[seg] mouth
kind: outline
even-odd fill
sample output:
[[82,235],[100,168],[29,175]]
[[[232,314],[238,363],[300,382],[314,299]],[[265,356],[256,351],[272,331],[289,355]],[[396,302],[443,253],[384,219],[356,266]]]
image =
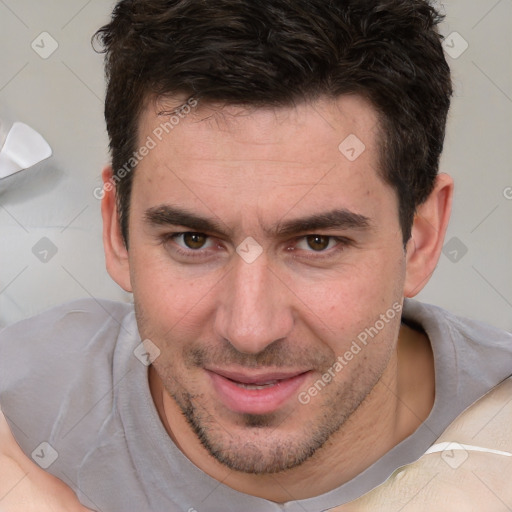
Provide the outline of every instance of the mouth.
[[213,385],[214,392],[222,403],[233,412],[249,414],[267,414],[275,412],[297,397],[299,389],[303,384],[310,372],[302,370],[298,371],[294,370],[287,371],[253,373],[220,369],[205,369]]

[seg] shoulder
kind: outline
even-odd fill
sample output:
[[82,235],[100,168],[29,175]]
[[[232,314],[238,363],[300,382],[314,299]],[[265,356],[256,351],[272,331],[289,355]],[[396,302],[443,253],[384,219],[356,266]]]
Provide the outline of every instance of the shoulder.
[[463,399],[464,408],[471,404],[512,374],[512,333],[479,321],[459,316],[436,306],[409,299],[404,302],[403,321],[426,332],[433,348],[436,363],[443,372],[441,377],[448,381],[459,399]]
[[36,315],[0,329],[0,343],[6,343],[14,337],[19,337],[16,341],[22,343],[24,339],[32,338],[35,343],[40,338],[38,334],[52,331],[57,334],[62,331],[75,329],[79,322],[81,329],[92,330],[109,321],[118,322],[122,320],[124,316],[134,310],[131,304],[101,299],[85,298],[68,302],[44,311]]
[[[14,435],[25,453],[30,453],[42,441],[56,438],[70,432],[85,413],[91,411],[87,417],[90,423],[82,421],[84,428],[97,429],[111,407],[112,376],[116,349],[121,333],[131,329],[135,340],[137,335],[132,305],[104,300],[83,299],[64,304],[3,329],[0,333],[0,405],[12,429]],[[103,397],[101,405],[95,405]]]
[[35,383],[38,375],[51,376],[53,372],[68,366],[76,358],[80,358],[81,364],[85,364],[86,357],[93,354],[95,344],[101,344],[103,352],[108,352],[113,350],[122,321],[132,310],[132,305],[110,301],[91,299],[81,299],[61,305],[7,327],[0,331],[0,402],[6,389],[24,381]]
[[456,337],[466,340],[475,340],[482,347],[502,348],[512,353],[512,333],[480,321],[460,316],[438,306],[421,302],[417,300],[406,298],[404,302],[403,311],[403,318],[407,321],[420,326],[427,331],[431,330],[443,332],[446,331]]
[[41,357],[47,357],[47,363],[51,363],[53,354],[57,357],[61,354],[81,350],[95,339],[111,337],[105,334],[112,334],[119,329],[126,316],[130,314],[133,309],[132,305],[123,303],[104,300],[90,299],[80,299],[53,308],[4,328],[0,332],[0,363],[2,370],[0,377],[7,372],[31,372],[35,369],[26,363],[35,362]]

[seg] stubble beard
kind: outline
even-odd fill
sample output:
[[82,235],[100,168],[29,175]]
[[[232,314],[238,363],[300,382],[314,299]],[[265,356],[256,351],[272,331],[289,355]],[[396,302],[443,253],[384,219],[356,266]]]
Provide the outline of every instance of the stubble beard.
[[[216,417],[222,417],[222,411],[209,410],[208,405],[211,400],[203,394],[191,393],[184,384],[189,379],[177,377],[178,373],[172,364],[163,363],[162,358],[158,358],[153,365],[166,391],[178,406],[191,429],[207,452],[220,463],[234,471],[257,475],[274,474],[297,468],[319,453],[324,446],[327,451],[329,444],[371,392],[384,374],[390,360],[392,349],[390,345],[386,353],[381,353],[381,359],[374,358],[373,364],[369,364],[364,356],[352,369],[350,378],[343,382],[331,381],[310,403],[314,405],[322,401],[313,417],[307,418],[307,405],[298,402],[288,415],[278,413],[257,415],[253,414],[240,414],[233,426],[224,426]],[[208,353],[198,349],[189,349],[183,358],[187,370],[202,368],[206,362],[200,358],[210,356],[210,360],[219,363],[237,363],[248,368],[261,367],[285,367],[291,364],[291,353],[282,347],[271,345],[260,354],[253,356],[236,353],[231,345],[228,350],[213,350]],[[297,366],[317,368],[321,376],[331,365],[336,356],[323,354],[315,356],[305,350],[303,354],[295,353]],[[135,307],[139,328],[144,326],[145,317],[136,302]],[[303,424],[290,432],[292,418],[298,412],[296,424]]]
[[[385,371],[385,365],[369,375],[361,367],[350,383],[340,384],[332,382],[314,399],[322,400],[321,393],[329,393],[320,407],[320,411],[315,417],[305,420],[298,420],[297,424],[304,423],[290,435],[290,416],[298,411],[306,413],[308,406],[298,403],[291,413],[283,417],[278,414],[240,414],[236,428],[222,425],[217,419],[218,414],[207,409],[208,398],[203,395],[193,395],[187,391],[168,375],[162,380],[167,391],[179,407],[184,417],[202,445],[217,461],[233,471],[258,475],[273,474],[297,468],[320,452],[342,428],[372,390]],[[286,430],[279,432],[280,427],[286,424]],[[338,388],[330,389],[333,385]]]

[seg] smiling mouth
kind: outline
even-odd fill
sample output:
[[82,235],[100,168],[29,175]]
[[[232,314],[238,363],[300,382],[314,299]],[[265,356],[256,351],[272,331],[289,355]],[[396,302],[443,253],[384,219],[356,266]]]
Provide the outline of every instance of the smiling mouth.
[[250,374],[234,371],[228,371],[220,369],[205,369],[211,381],[215,395],[227,408],[234,412],[252,414],[266,414],[275,412],[297,397],[299,389],[311,372],[309,371],[273,372]]

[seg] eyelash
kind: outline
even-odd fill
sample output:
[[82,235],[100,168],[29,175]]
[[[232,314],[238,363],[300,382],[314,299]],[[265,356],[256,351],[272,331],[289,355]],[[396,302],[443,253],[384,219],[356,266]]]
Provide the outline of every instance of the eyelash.
[[[294,243],[296,244],[309,236],[321,236],[326,237],[336,242],[336,246],[323,251],[305,251],[305,254],[301,255],[299,259],[313,259],[317,261],[324,259],[330,258],[342,251],[347,247],[353,245],[353,241],[348,238],[330,235],[324,235],[317,233],[305,235],[296,238]],[[178,237],[187,234],[196,234],[206,236],[208,241],[213,238],[201,232],[185,231],[166,234],[162,238],[162,244],[172,241],[174,244],[173,250],[180,256],[188,258],[204,258],[205,254],[203,249],[189,249],[187,250],[178,245],[174,240]],[[294,248],[287,248],[291,253],[295,250]]]
[[[354,244],[350,239],[344,237],[329,235],[324,235],[317,233],[313,233],[315,234],[305,235],[294,240],[296,244],[309,236],[320,236],[328,238],[330,243],[331,240],[336,242],[335,246],[329,249],[322,251],[303,251],[303,253],[300,257],[300,259],[311,259],[317,261],[324,259],[332,258],[342,252],[348,247]],[[294,252],[293,248],[290,252]]]
[[[202,235],[204,233],[188,231],[183,232],[177,232],[163,235],[162,240],[162,244],[166,244],[169,242],[173,242],[173,251],[179,255],[183,257],[189,258],[204,258],[204,250],[200,249],[196,250],[190,249],[186,250],[179,246],[174,240],[176,238],[182,235],[189,234],[198,234]],[[208,237],[209,240],[212,237]]]

